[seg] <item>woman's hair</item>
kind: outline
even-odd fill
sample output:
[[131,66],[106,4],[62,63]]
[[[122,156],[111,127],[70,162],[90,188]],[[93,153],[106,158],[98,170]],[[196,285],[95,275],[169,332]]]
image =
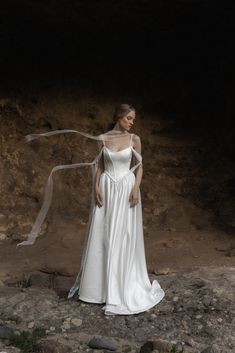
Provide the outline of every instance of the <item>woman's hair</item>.
[[132,106],[128,104],[120,104],[115,108],[113,116],[112,121],[108,126],[108,130],[112,130],[119,119],[123,117],[129,113],[131,111],[135,111],[135,108]]

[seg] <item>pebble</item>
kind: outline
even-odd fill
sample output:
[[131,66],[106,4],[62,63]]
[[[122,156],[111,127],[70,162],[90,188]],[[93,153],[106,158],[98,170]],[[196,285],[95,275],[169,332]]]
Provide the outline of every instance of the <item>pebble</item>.
[[169,352],[171,348],[172,344],[165,340],[158,339],[153,341],[148,341],[143,344],[140,349],[140,353],[148,353],[152,352],[157,351],[160,353],[164,352]]
[[195,341],[191,338],[190,337],[186,339],[188,340],[185,341],[185,344],[191,347],[195,347],[196,344]]
[[33,321],[32,321],[26,326],[30,329],[31,329],[35,326],[35,322]]
[[202,315],[198,314],[197,316],[196,314],[196,319],[201,319],[202,317]]
[[71,327],[70,323],[71,319],[69,318],[67,319],[63,322],[63,323],[61,327],[62,329],[62,331],[67,330],[69,330]]
[[6,239],[7,238],[6,234],[2,233],[0,233],[0,241],[2,241]]
[[77,327],[81,326],[82,324],[82,320],[80,319],[74,318],[72,319],[71,320],[71,324],[72,324]]
[[89,341],[88,345],[90,348],[99,349],[105,349],[113,351],[117,350],[117,348],[118,346],[116,341],[112,339],[105,337],[94,337]]

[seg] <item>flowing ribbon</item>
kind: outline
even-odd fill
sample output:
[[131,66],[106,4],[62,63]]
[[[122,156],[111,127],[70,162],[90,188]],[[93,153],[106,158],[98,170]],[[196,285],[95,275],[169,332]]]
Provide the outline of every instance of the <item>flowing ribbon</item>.
[[[53,189],[53,173],[59,170],[77,168],[85,166],[89,166],[93,167],[93,184],[94,182],[94,170],[103,152],[102,148],[99,153],[96,157],[92,162],[87,162],[79,163],[64,165],[60,165],[53,167],[50,174],[46,185],[44,201],[30,232],[26,240],[21,242],[17,244],[17,246],[26,245],[34,245],[35,241],[39,234],[42,225],[44,221],[50,207],[52,199]],[[57,130],[46,133],[38,134],[31,134],[24,136],[28,142],[36,139],[42,137],[46,137],[59,134],[72,132],[77,133],[85,137],[90,138],[96,140],[104,141],[109,141],[113,139],[115,135],[105,135],[93,136],[93,135],[73,130],[63,129],[65,130]],[[138,162],[138,163],[129,170],[133,172],[142,163],[142,159],[141,155],[132,148],[132,150]],[[119,137],[118,135],[115,136]]]

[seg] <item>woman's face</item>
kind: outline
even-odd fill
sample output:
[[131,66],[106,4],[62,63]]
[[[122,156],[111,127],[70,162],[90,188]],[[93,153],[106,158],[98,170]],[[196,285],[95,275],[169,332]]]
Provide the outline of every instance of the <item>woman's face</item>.
[[133,125],[135,120],[135,111],[133,110],[132,109],[129,113],[121,118],[119,118],[118,123],[119,121],[119,126],[123,129],[129,131]]

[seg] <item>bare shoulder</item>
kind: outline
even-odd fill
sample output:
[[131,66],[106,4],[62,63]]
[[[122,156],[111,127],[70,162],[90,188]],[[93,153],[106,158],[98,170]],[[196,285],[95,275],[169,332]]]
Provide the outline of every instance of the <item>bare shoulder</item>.
[[135,134],[133,134],[132,139],[132,144],[134,149],[139,153],[141,153],[141,141],[139,136]]
[[138,135],[134,134],[133,133],[132,139],[134,144],[140,144],[141,142],[140,137]]

